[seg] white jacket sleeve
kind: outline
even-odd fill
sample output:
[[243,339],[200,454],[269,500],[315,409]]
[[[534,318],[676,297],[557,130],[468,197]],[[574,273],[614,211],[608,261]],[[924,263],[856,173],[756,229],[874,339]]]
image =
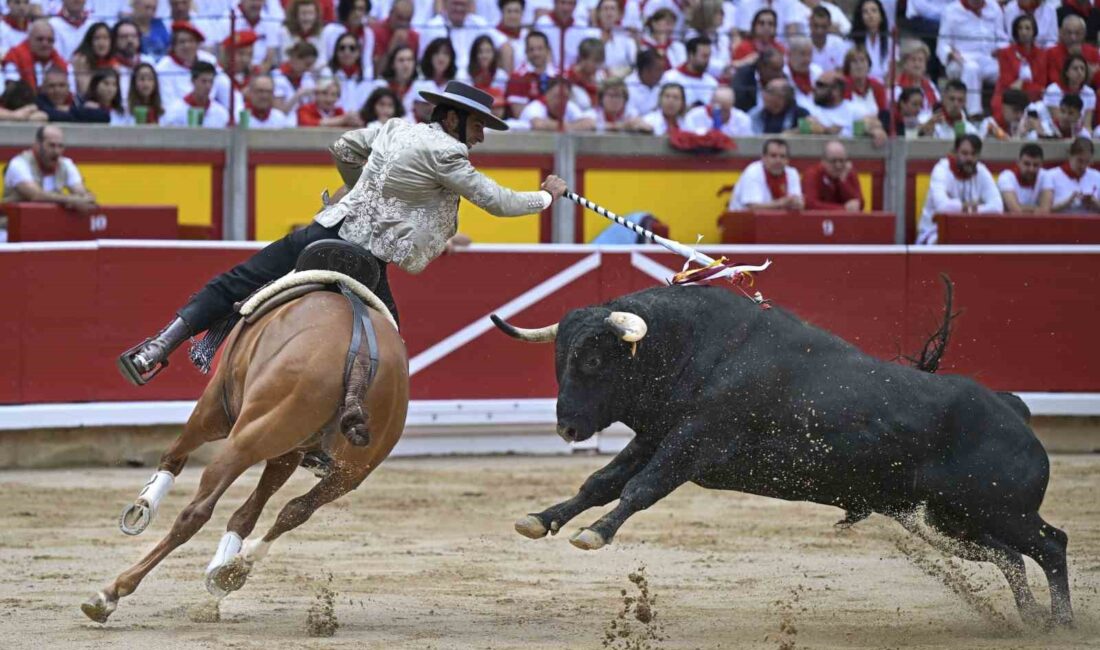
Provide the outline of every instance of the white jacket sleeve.
[[934,168],[930,178],[929,190],[928,195],[932,202],[933,212],[957,212],[962,210],[962,200],[948,196],[948,188],[952,181],[952,174],[948,164],[937,164]]
[[444,149],[437,153],[435,170],[440,184],[465,198],[486,211],[496,216],[521,216],[540,212],[551,204],[552,198],[548,192],[540,190],[533,192],[517,192],[501,186],[491,179],[475,169],[465,154],[458,147]]

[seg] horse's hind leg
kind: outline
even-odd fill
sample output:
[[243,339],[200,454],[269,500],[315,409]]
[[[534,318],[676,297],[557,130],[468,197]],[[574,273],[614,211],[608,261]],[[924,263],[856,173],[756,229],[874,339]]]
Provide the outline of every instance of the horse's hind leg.
[[206,588],[213,595],[220,598],[243,587],[251,568],[251,563],[246,561],[239,553],[243,540],[251,534],[267,502],[288,480],[300,463],[303,455],[303,451],[294,451],[267,461],[257,487],[245,502],[231,517],[217,551],[206,571]]
[[370,472],[370,468],[365,468],[358,472],[349,472],[347,468],[337,465],[308,492],[289,501],[280,512],[273,526],[261,539],[246,541],[242,554],[246,562],[253,563],[265,557],[271,545],[276,539],[306,522],[316,510],[355,489]]
[[119,599],[133,593],[144,577],[175,549],[188,541],[211,517],[217,501],[229,486],[249,467],[262,459],[231,441],[204,471],[195,497],[178,515],[169,533],[139,562],[122,573],[102,590],[82,605],[82,611],[91,619],[101,623],[105,622],[117,606]]
[[162,456],[157,470],[145,485],[134,502],[125,508],[119,520],[120,531],[128,535],[137,535],[144,531],[152,522],[159,508],[160,503],[185,465],[190,454],[206,442],[224,438],[228,435],[230,424],[221,402],[222,381],[215,381],[210,384],[201,397],[179,436]]

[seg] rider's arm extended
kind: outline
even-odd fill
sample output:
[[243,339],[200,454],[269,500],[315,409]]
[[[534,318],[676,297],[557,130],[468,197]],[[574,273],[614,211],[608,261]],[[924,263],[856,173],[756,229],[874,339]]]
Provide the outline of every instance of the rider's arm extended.
[[337,168],[346,187],[351,188],[355,186],[370,155],[372,144],[384,123],[376,123],[366,128],[350,131],[341,136],[330,148]]

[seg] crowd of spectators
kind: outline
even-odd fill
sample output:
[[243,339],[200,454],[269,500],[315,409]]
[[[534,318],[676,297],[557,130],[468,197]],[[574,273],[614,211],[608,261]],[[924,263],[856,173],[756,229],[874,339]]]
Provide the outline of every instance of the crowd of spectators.
[[428,108],[418,91],[441,89],[451,78],[467,81],[495,95],[495,109],[514,129],[641,132],[663,135],[675,130],[719,130],[730,136],[796,133],[867,137],[879,144],[890,135],[949,139],[965,134],[1004,139],[1071,138],[1093,134],[1100,52],[1095,46],[1100,7],[1063,0],[910,0],[900,15],[896,0],[661,0],[41,0],[1,0],[0,50],[6,84],[0,108],[0,120],[219,126],[245,120],[252,129],[309,126],[353,127],[392,117],[423,121]]

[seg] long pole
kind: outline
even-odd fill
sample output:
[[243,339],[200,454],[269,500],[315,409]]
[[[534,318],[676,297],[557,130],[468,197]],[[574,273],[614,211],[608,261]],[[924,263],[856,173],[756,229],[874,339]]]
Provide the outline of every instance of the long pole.
[[722,271],[713,275],[709,275],[707,279],[714,279],[749,272],[764,271],[772,262],[767,259],[763,265],[752,266],[748,265],[730,266],[725,266],[720,262],[692,248],[675,241],[660,236],[636,224],[631,222],[582,196],[568,190],[563,195],[568,199],[614,222],[631,230],[646,239],[686,258],[688,263],[696,262],[701,264],[705,267],[718,266],[724,266]]

